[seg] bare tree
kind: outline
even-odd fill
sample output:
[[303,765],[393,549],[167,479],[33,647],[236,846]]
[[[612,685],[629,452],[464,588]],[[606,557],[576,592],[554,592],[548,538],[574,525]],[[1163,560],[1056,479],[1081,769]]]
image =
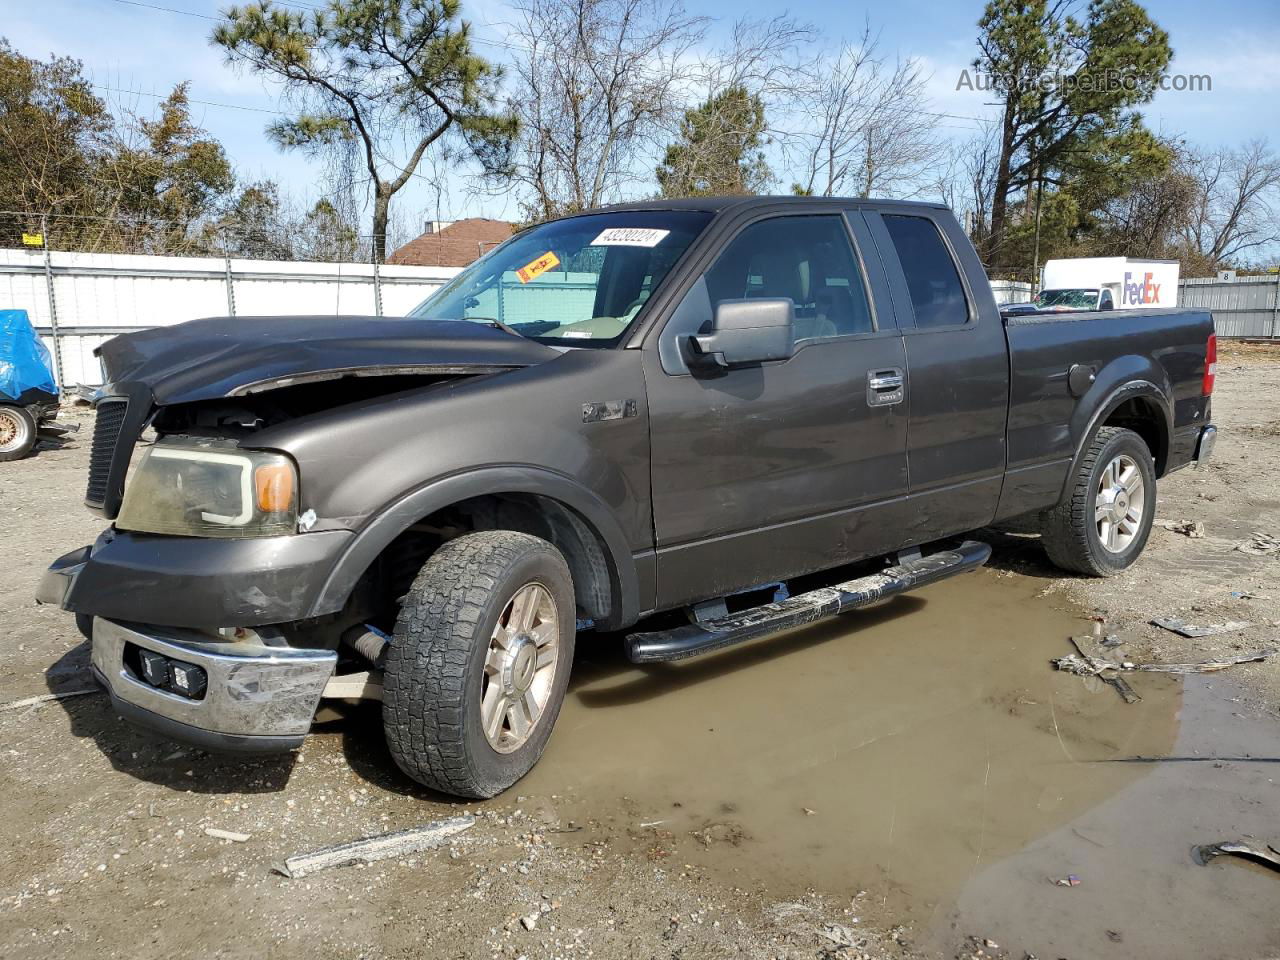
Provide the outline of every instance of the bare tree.
[[1249,141],[1240,149],[1189,150],[1183,160],[1185,172],[1194,180],[1195,199],[1181,233],[1185,246],[1200,253],[1213,269],[1223,263],[1235,263],[1261,249],[1280,242],[1280,159],[1264,139]]
[[990,231],[989,213],[995,186],[999,150],[998,131],[994,123],[986,122],[969,138],[941,152],[944,158],[942,164],[933,171],[932,182],[921,191],[922,196],[940,201],[952,209],[979,250]]
[[913,195],[926,185],[928,172],[939,152],[936,121],[927,109],[926,79],[918,62],[911,60],[889,63],[878,52],[878,39],[866,26],[859,40],[815,61],[808,84],[799,101],[809,129],[798,133],[794,139],[804,144],[801,180],[795,185],[798,192],[828,196],[851,193],[863,197],[878,195]]
[[519,0],[513,37],[522,48],[514,67],[516,95],[510,104],[521,124],[513,178],[531,194],[526,213],[532,219],[542,219],[593,207],[620,196],[628,185],[649,174],[650,166],[641,175],[637,158],[653,151],[661,133],[681,111],[683,91],[692,73],[691,48],[701,40],[707,20],[689,15],[678,0]]

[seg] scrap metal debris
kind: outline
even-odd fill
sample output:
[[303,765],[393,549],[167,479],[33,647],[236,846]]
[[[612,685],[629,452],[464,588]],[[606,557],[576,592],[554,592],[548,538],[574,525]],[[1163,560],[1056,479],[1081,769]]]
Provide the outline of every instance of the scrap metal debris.
[[1156,618],[1149,621],[1154,625],[1158,626],[1187,638],[1199,638],[1239,631],[1247,628],[1253,624],[1245,621],[1229,621],[1219,624],[1213,624],[1202,626],[1189,625],[1179,618]]
[[439,846],[449,838],[471,828],[477,820],[470,814],[428,823],[423,826],[346,843],[291,857],[275,869],[286,877],[297,879],[325,869],[361,863],[368,863],[384,859],[412,854]]
[[8,711],[37,706],[52,702],[75,697],[104,692],[98,687],[91,687],[38,695],[11,702],[0,706],[0,712]]
[[851,927],[836,923],[829,923],[817,931],[820,936],[840,947],[856,947],[860,939],[859,934]]
[[1265,556],[1280,553],[1280,537],[1262,532],[1255,532],[1249,540],[1244,541],[1237,545],[1236,550],[1248,554],[1256,556]]
[[1266,660],[1280,653],[1280,648],[1240,656],[1189,663],[1150,663],[1140,664],[1129,662],[1118,663],[1084,655],[1068,655],[1051,661],[1057,669],[1083,676],[1100,675],[1103,671],[1156,672],[1179,674],[1206,673],[1216,672],[1235,665]]
[[1084,652],[1080,640],[1091,639],[1070,637],[1070,641],[1077,651],[1077,655],[1069,655],[1052,661],[1057,669],[1087,677],[1094,677],[1114,688],[1125,702],[1130,704],[1138,702],[1142,699],[1123,678],[1105,671],[1116,671],[1120,666],[1109,660],[1090,656]]
[[1192,539],[1201,539],[1205,537],[1205,527],[1201,521],[1183,520],[1185,521],[1157,521],[1158,525],[1167,530],[1184,535]]
[[1270,845],[1262,846],[1253,845],[1240,841],[1229,841],[1215,844],[1193,847],[1192,854],[1197,863],[1205,865],[1218,856],[1227,855],[1236,856],[1256,862],[1280,872],[1280,849]]

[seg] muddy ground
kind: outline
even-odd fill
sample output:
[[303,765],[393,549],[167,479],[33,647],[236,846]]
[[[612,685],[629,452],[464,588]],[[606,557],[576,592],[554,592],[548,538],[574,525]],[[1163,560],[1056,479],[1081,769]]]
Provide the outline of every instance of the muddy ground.
[[[876,609],[685,664],[639,671],[622,659],[615,638],[582,636],[569,698],[545,758],[528,778],[492,802],[462,805],[420,789],[397,772],[382,743],[377,708],[354,708],[319,726],[298,756],[250,761],[210,756],[138,734],[117,719],[100,693],[0,712],[0,957],[681,957],[1194,957],[1253,958],[1280,955],[1280,875],[1236,859],[1196,865],[1191,847],[1244,836],[1280,844],[1276,764],[1251,759],[1280,757],[1280,659],[1187,679],[1142,673],[1131,680],[1142,701],[1127,705],[1106,685],[1052,671],[1048,659],[1070,652],[1070,635],[1117,636],[1107,654],[1136,662],[1179,662],[1280,647],[1280,555],[1241,552],[1256,532],[1280,533],[1280,350],[1224,348],[1213,412],[1223,431],[1215,461],[1161,483],[1158,518],[1202,523],[1201,538],[1157,527],[1143,562],[1108,582],[1058,577],[1032,537],[990,533],[998,548],[988,569]],[[50,691],[89,689],[87,647],[65,614],[32,604],[34,585],[50,557],[92,540],[100,524],[80,506],[88,447],[86,434],[24,462],[0,465],[0,616],[9,650],[0,665],[0,706]],[[480,819],[450,846],[408,858],[288,880],[271,868],[292,854],[465,811]],[[1253,624],[1232,633],[1190,641],[1147,623],[1152,616]],[[206,836],[206,826],[251,834],[242,844]]]

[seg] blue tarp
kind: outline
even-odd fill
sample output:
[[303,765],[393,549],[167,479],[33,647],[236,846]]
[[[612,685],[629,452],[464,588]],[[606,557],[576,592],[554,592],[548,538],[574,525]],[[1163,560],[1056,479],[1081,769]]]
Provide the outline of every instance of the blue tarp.
[[56,396],[57,389],[51,368],[49,351],[37,335],[24,309],[0,309],[0,400],[23,403],[49,400],[44,394]]

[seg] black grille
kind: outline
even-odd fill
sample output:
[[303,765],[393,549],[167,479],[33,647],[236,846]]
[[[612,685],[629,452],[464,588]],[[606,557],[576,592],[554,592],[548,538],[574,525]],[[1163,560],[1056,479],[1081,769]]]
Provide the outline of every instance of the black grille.
[[125,400],[104,399],[98,403],[96,410],[96,420],[90,456],[89,476],[86,497],[86,502],[100,506],[105,503],[113,457],[125,418],[128,404]]

